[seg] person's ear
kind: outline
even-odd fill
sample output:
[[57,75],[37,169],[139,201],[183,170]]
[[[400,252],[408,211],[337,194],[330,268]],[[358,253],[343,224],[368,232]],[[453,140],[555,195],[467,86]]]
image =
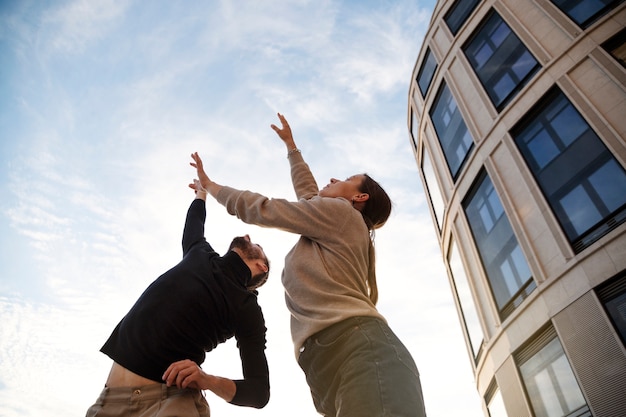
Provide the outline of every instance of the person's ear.
[[362,203],[368,200],[369,198],[369,194],[365,193],[355,195],[352,199],[353,203]]
[[260,260],[256,260],[256,265],[259,269],[261,271],[264,273],[267,273],[269,269],[267,265],[264,261]]

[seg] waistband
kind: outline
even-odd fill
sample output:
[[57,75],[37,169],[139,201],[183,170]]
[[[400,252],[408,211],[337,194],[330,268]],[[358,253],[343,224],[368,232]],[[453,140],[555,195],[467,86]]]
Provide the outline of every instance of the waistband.
[[151,384],[147,385],[134,387],[117,387],[111,388],[105,386],[101,393],[101,398],[105,398],[109,402],[127,402],[130,400],[157,400],[185,394],[191,392],[195,392],[198,390],[187,388],[185,389],[174,386],[169,387],[165,384]]
[[331,325],[307,338],[303,344],[299,349],[300,354],[305,351],[308,346],[316,340],[321,338],[331,340],[338,338],[342,334],[349,330],[348,329],[362,325],[369,322],[385,322],[378,317],[370,316],[353,316]]

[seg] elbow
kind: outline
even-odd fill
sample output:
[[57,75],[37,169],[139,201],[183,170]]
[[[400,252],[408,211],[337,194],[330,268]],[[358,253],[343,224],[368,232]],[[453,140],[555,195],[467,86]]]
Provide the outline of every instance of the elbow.
[[270,397],[270,393],[269,388],[265,389],[261,389],[257,392],[255,394],[254,399],[250,399],[253,401],[251,401],[249,406],[257,409],[261,409],[265,407],[269,402]]
[[256,408],[260,409],[265,407],[269,402],[270,397],[270,393],[269,389],[266,389],[259,397],[258,402]]

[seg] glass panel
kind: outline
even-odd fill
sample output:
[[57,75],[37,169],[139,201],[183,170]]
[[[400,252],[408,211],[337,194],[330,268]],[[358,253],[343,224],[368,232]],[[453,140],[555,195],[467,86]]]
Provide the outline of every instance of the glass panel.
[[508,417],[501,394],[500,390],[497,389],[487,406],[489,414],[489,417]]
[[457,0],[447,13],[444,19],[449,28],[453,35],[455,35],[471,14],[481,0]]
[[532,278],[531,273],[508,219],[504,214],[504,210],[491,181],[485,173],[475,187],[475,191],[464,204],[466,214],[497,304],[501,312],[504,308],[513,298]]
[[525,85],[530,78],[540,67],[537,61],[497,13],[491,12],[484,22],[463,49],[468,59],[495,107],[499,110]]
[[618,33],[610,39],[604,44],[603,43],[603,48],[609,53],[624,67],[626,67],[626,28]]
[[550,342],[519,367],[536,417],[562,417],[586,405],[585,401],[573,372],[560,344],[558,338],[553,338]]
[[440,88],[438,95],[430,111],[431,118],[452,177],[455,178],[473,146],[473,141],[452,94],[444,82]]
[[416,114],[412,109],[411,111],[411,133],[414,149],[417,149],[417,147],[419,131],[418,132],[419,125]]
[[422,169],[426,182],[426,189],[431,202],[437,223],[440,231],[441,230],[445,207],[433,166],[432,165],[429,153],[425,148],[422,155]]
[[583,28],[587,27],[599,17],[603,15],[622,2],[624,0],[552,0],[553,3],[566,14],[571,19]]
[[455,242],[452,240],[448,260],[461,310],[464,323],[475,360],[478,356],[483,340],[483,334],[473,297],[470,288],[468,279],[460,257],[457,251]]
[[[626,171],[614,158],[604,144],[560,90],[555,89],[544,98],[537,109],[532,111],[512,132],[515,141],[570,241],[575,246],[586,236],[593,234],[593,240],[608,232],[607,224],[624,221],[621,213],[626,212]],[[597,236],[594,232],[603,228],[607,229]]]
[[626,291],[613,299],[607,302],[606,302],[605,306],[623,342],[626,341]]
[[434,56],[428,48],[417,78],[418,85],[423,97],[425,97],[437,67],[437,63]]

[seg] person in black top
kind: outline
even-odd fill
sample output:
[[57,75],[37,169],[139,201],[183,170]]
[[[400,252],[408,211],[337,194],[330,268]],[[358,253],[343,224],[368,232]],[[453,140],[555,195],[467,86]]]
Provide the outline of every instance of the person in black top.
[[[114,361],[104,389],[96,402],[87,412],[87,416],[118,416],[132,410],[138,411],[137,416],[160,416],[172,409],[179,416],[194,415],[209,416],[209,407],[201,390],[210,390],[231,404],[261,408],[269,401],[269,371],[265,354],[266,330],[263,314],[257,300],[257,289],[266,282],[269,272],[269,261],[260,245],[251,243],[249,235],[234,238],[228,252],[220,257],[204,237],[206,193],[198,181],[188,185],[196,191],[196,197],[188,209],[182,240],[183,258],[177,265],[159,277],[148,287],[113,331],[101,350]],[[200,368],[206,353],[233,336],[236,338],[242,363],[243,379],[233,380],[208,374]]]

